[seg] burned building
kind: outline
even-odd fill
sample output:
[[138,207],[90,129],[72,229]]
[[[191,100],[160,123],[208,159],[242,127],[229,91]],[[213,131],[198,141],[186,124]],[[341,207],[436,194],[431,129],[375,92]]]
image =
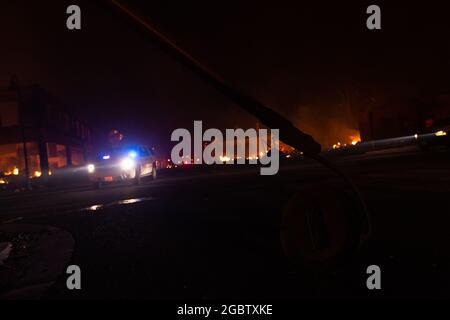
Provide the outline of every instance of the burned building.
[[91,148],[91,130],[82,120],[73,114],[68,112],[64,105],[39,86],[18,87],[13,81],[9,88],[0,89],[0,171],[6,175],[21,175],[33,177],[45,176],[60,168],[83,165]]

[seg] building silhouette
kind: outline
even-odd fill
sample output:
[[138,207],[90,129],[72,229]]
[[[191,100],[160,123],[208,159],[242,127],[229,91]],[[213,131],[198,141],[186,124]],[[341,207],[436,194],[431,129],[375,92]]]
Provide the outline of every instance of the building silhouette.
[[23,87],[17,85],[17,81],[12,80],[9,88],[0,89],[0,172],[6,175],[15,174],[13,175],[45,176],[60,168],[83,165],[91,148],[91,130],[86,123],[72,113],[59,101],[50,95],[47,91],[36,85]]

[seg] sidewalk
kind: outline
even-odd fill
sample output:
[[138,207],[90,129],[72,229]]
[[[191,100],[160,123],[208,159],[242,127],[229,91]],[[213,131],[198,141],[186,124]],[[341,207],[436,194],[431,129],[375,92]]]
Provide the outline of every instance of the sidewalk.
[[0,267],[0,299],[37,299],[50,287],[59,276],[65,273],[65,269],[72,255],[74,245],[74,241],[70,233],[60,229],[52,227],[23,224],[5,224],[0,226],[0,242],[7,242],[12,244],[12,249],[8,257]]

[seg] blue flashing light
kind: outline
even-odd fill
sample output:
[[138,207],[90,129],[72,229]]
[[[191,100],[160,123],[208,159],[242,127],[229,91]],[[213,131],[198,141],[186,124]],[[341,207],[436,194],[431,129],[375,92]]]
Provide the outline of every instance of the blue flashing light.
[[128,156],[132,158],[136,158],[137,156],[137,152],[133,150],[129,152],[128,155]]
[[105,160],[106,160],[110,159],[110,155],[103,155],[102,159]]

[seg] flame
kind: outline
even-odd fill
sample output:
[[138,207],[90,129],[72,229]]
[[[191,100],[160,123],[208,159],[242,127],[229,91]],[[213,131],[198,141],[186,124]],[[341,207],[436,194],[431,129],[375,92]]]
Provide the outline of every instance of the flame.
[[361,142],[360,132],[358,131],[356,131],[355,134],[349,136],[349,140],[350,140],[352,145],[356,145],[357,143]]
[[220,161],[225,162],[227,162],[231,160],[231,158],[227,156],[219,156],[220,160]]
[[359,131],[355,131],[355,133],[350,135],[346,137],[344,141],[347,141],[345,142],[338,142],[334,144],[333,144],[332,148],[334,149],[338,149],[342,147],[346,147],[348,145],[353,145],[353,146],[361,142],[360,134]]
[[14,167],[13,170],[7,171],[4,172],[5,177],[6,176],[11,175],[18,175],[19,173],[19,169],[16,167]]

